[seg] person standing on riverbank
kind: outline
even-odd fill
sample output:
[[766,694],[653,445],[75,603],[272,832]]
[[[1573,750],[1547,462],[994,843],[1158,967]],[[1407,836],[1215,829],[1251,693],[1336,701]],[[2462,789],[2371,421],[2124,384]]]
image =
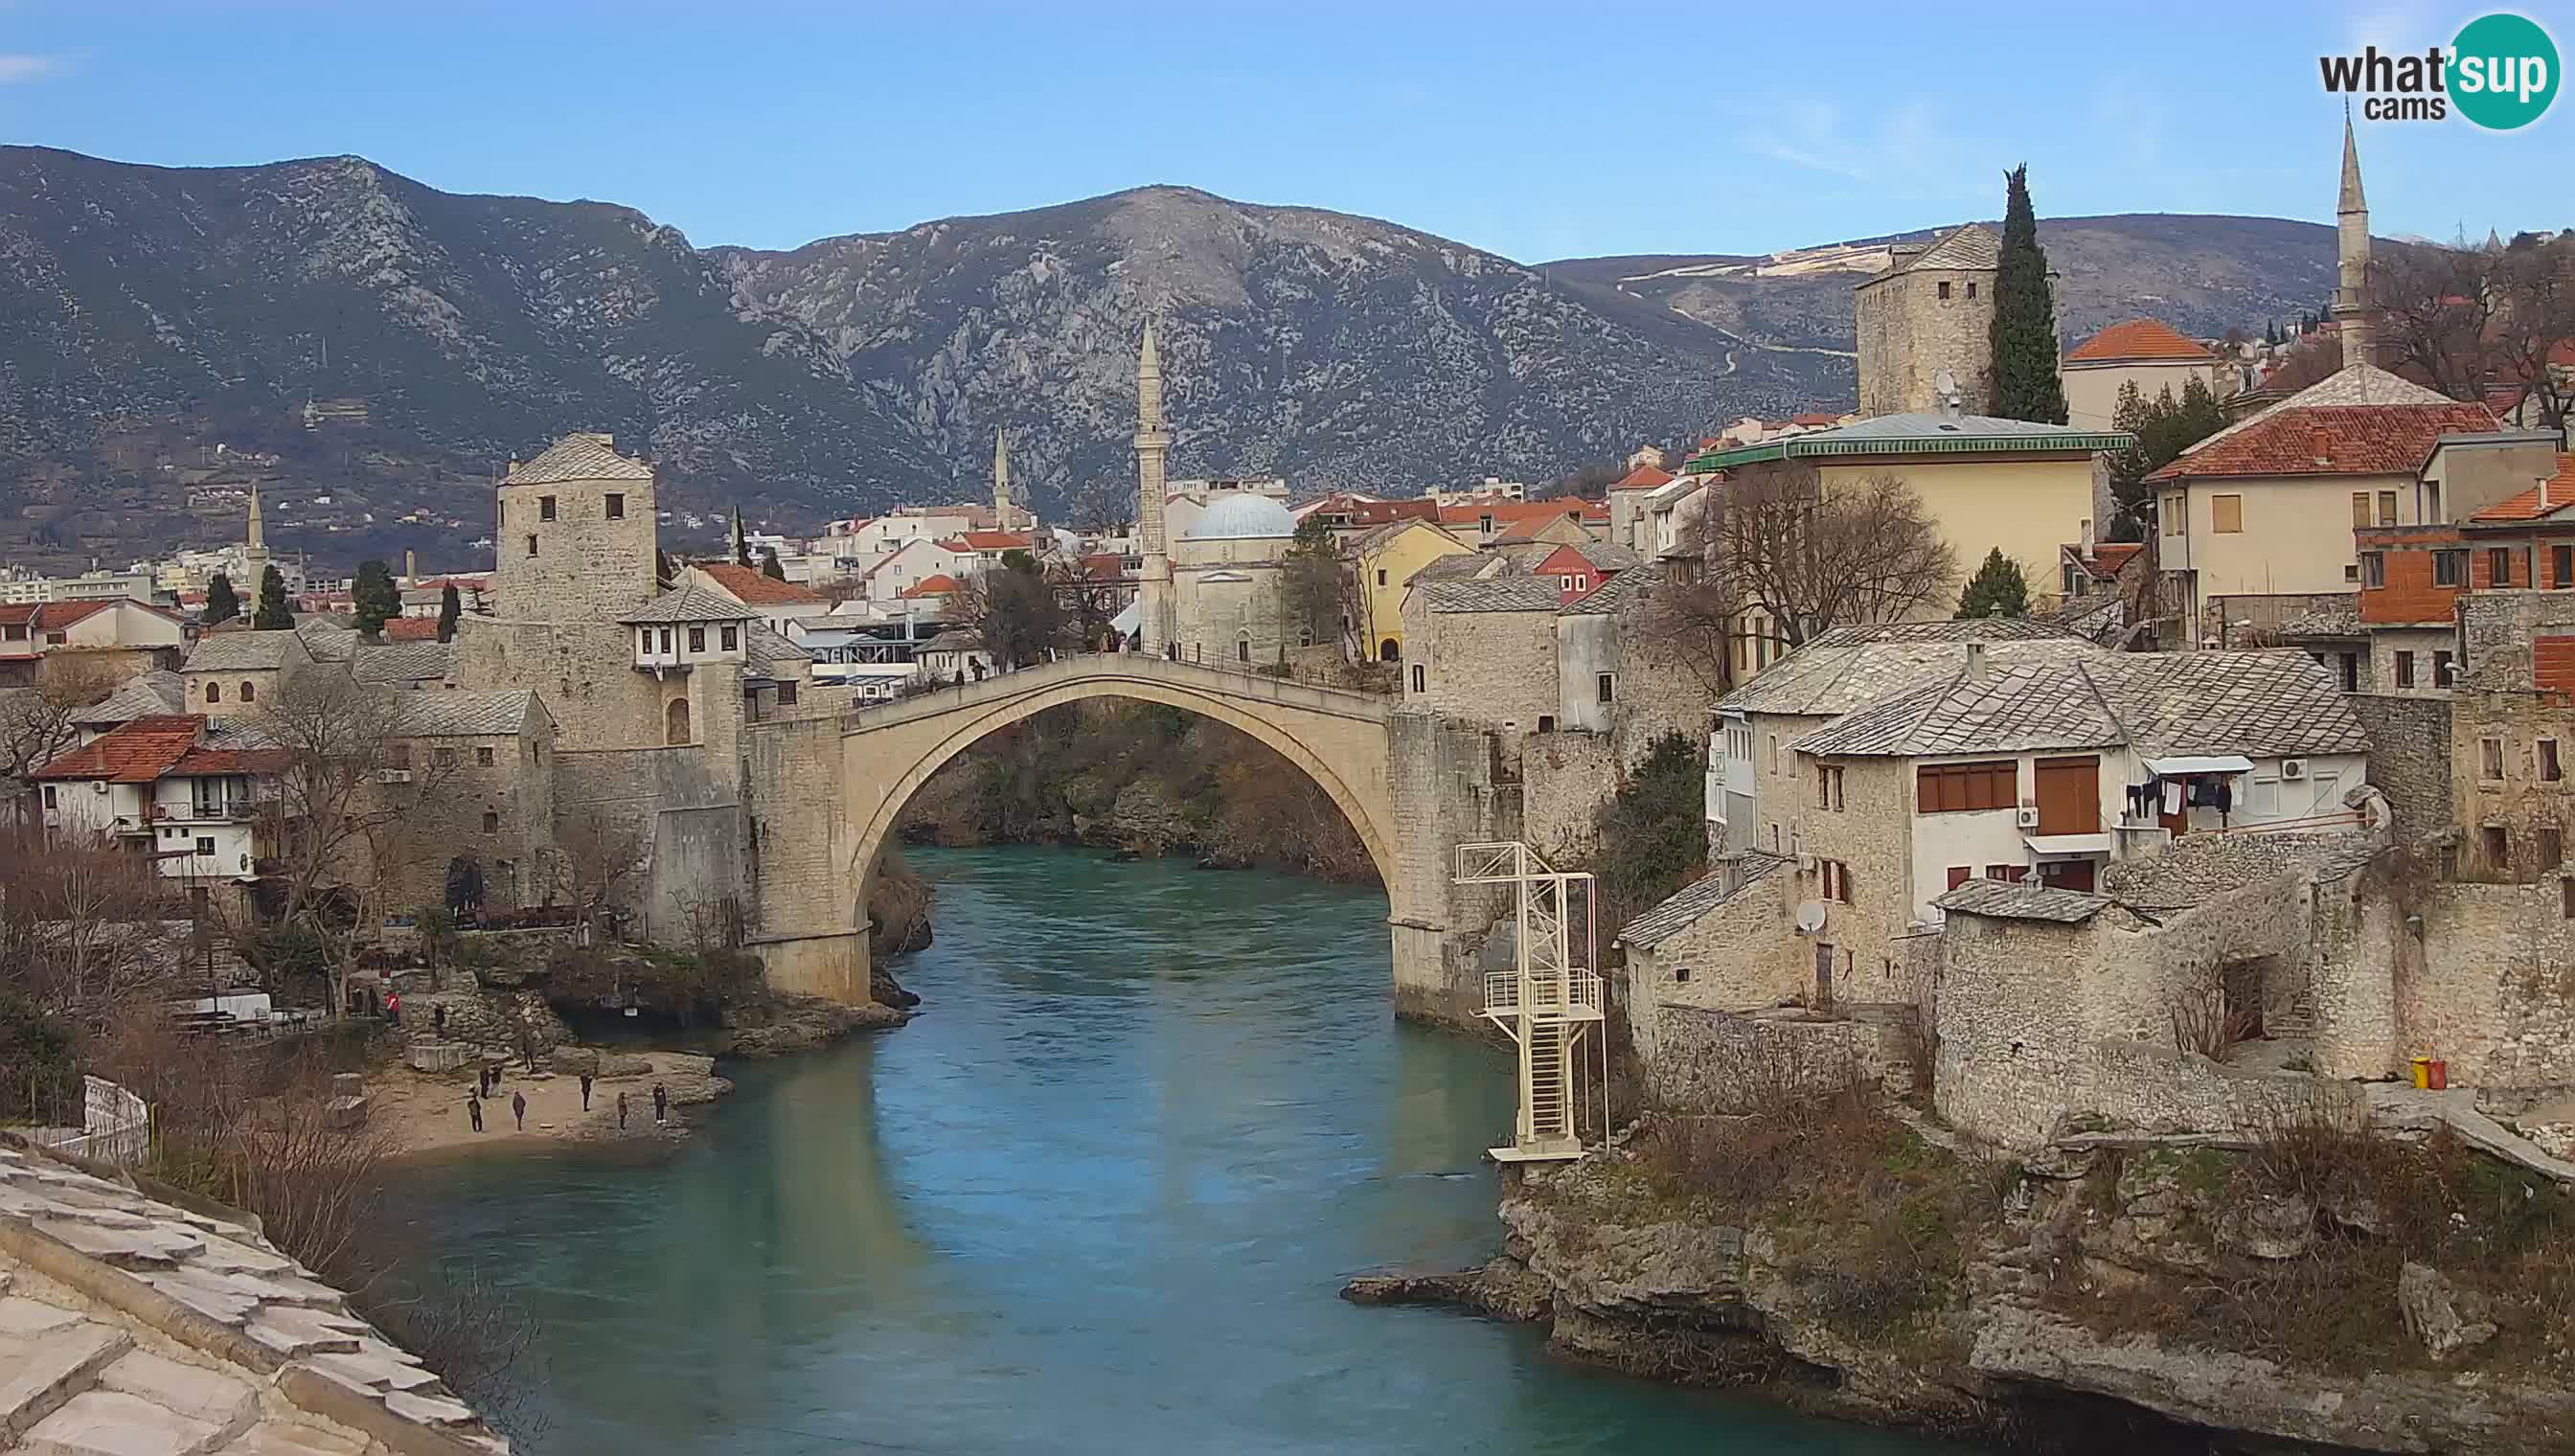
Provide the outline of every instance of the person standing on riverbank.
[[585,1070],[579,1077],[583,1111],[588,1112],[591,1108],[594,1083],[594,1074]]
[[622,1131],[627,1125],[629,1103],[628,1094],[622,1090],[617,1095],[617,1110],[618,1126]]
[[482,1099],[478,1092],[470,1093],[467,1104],[471,1130],[478,1134],[484,1132],[484,1116]]
[[518,1130],[524,1132],[525,1128],[525,1115],[527,1104],[524,1092],[513,1092],[512,1104]]
[[653,1089],[654,1113],[657,1125],[666,1122],[668,1100],[668,1093],[665,1085],[657,1081]]

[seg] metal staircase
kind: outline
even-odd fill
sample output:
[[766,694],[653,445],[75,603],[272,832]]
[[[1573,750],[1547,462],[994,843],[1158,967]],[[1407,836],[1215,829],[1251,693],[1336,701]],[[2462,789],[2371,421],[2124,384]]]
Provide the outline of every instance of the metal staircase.
[[[1605,1037],[1594,1033],[1602,1017],[1601,984],[1593,968],[1591,875],[1556,871],[1523,842],[1493,841],[1458,845],[1455,876],[1458,883],[1509,883],[1517,886],[1517,938],[1514,970],[1486,973],[1481,1013],[1511,1035],[1518,1052],[1518,1106],[1513,1144],[1488,1150],[1500,1161],[1578,1159],[1582,1151],[1575,1110],[1575,1083],[1596,1049],[1605,1106]],[[1576,884],[1580,890],[1583,955],[1576,959],[1569,934]]]

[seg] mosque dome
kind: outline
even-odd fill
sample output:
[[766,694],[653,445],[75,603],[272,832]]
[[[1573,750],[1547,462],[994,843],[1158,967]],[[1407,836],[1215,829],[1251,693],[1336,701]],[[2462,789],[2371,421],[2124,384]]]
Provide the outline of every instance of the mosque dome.
[[1279,539],[1293,537],[1297,525],[1287,507],[1269,496],[1247,492],[1231,495],[1210,506],[1182,538],[1188,541]]

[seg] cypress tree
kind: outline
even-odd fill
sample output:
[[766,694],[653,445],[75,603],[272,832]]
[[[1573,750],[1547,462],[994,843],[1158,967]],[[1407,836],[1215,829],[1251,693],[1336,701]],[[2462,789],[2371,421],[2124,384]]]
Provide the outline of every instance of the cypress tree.
[[2018,565],[1994,548],[1965,587],[1956,616],[1959,620],[2000,617],[2025,617],[2028,607],[2026,582]]
[[461,600],[459,590],[451,581],[443,589],[437,628],[437,641],[444,643],[452,641],[461,615]]
[[379,636],[386,622],[400,615],[401,607],[400,593],[386,563],[379,559],[369,559],[361,563],[354,584],[352,594],[356,623],[361,632],[371,638]]
[[260,585],[258,602],[252,621],[253,629],[261,631],[292,630],[294,623],[281,570],[276,565],[270,565],[264,571]]
[[2059,349],[2044,251],[2039,245],[2024,164],[2007,173],[2007,204],[1995,288],[1995,310],[1990,331],[1995,387],[1989,413],[2001,418],[2053,424],[2065,424],[2068,412],[2058,372]]
[[783,582],[787,579],[776,548],[764,548],[760,570],[766,578]]
[[209,583],[203,621],[206,626],[213,626],[232,620],[241,614],[241,605],[238,595],[227,574],[217,573]]

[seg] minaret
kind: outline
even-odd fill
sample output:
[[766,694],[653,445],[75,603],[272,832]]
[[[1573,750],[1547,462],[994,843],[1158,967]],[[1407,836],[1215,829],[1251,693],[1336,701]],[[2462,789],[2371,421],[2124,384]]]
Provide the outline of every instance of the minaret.
[[1167,461],[1173,438],[1164,423],[1162,371],[1151,321],[1145,328],[1138,372],[1139,424],[1134,440],[1139,476],[1139,528],[1143,556],[1140,623],[1141,650],[1158,656],[1167,652],[1172,639],[1172,571],[1164,535],[1164,508],[1167,490]]
[[2347,111],[2337,214],[2338,236],[2338,283],[2332,314],[2338,324],[2344,368],[2373,361],[2374,325],[2369,287],[2370,247],[2367,210],[2351,121]]
[[250,488],[244,553],[244,573],[248,580],[237,585],[237,591],[245,602],[256,600],[270,559],[265,540],[263,517],[258,488],[255,482]]
[[1009,476],[1009,459],[1006,433],[997,429],[993,476],[993,499],[996,531],[1012,531],[1015,514],[1011,498]]

